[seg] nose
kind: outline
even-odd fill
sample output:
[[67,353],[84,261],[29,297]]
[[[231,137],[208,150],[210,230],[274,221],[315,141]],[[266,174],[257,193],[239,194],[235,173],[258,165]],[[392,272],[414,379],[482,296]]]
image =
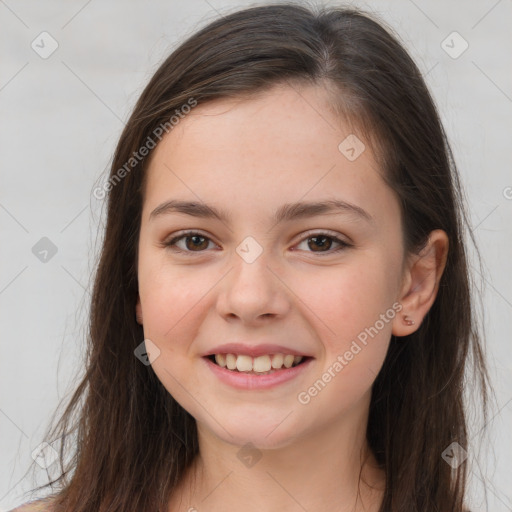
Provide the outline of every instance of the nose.
[[218,313],[228,321],[232,322],[237,319],[245,325],[258,325],[272,318],[283,318],[290,309],[290,292],[275,268],[271,267],[270,262],[265,256],[265,250],[256,260],[250,263],[245,261],[234,253],[234,267],[222,282],[222,287],[218,296],[217,305]]

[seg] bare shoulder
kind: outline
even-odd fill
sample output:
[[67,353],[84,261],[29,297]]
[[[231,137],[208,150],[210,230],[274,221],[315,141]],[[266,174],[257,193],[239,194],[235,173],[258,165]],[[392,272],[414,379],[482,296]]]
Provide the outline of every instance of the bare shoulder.
[[23,504],[15,509],[11,510],[11,512],[52,512],[53,508],[52,504],[53,500],[43,499],[45,500],[39,500]]

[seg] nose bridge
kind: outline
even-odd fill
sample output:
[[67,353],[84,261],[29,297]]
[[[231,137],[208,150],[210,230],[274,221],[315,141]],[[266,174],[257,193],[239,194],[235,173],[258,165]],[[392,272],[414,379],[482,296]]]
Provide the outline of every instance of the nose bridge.
[[265,255],[265,251],[254,257],[247,252],[248,260],[239,254],[239,250],[237,248],[237,255],[233,257],[234,268],[232,273],[232,279],[231,288],[235,287],[242,289],[249,288],[253,290],[259,289],[264,290],[272,287],[274,285],[269,282],[273,276],[269,269],[271,263],[268,252]]
[[277,315],[283,315],[289,307],[287,295],[284,287],[272,268],[276,264],[272,261],[270,248],[264,249],[253,237],[248,237],[237,247],[233,257],[233,268],[224,284],[223,291],[219,300],[219,307],[221,314],[235,316],[247,321],[253,320],[260,316]]

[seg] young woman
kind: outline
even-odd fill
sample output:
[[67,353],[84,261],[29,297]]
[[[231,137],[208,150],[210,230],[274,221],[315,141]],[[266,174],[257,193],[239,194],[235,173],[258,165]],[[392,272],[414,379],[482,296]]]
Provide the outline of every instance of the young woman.
[[78,512],[129,511],[287,511],[462,512],[465,508],[468,444],[463,389],[465,372],[477,373],[485,399],[487,377],[472,309],[463,235],[465,220],[458,175],[434,103],[415,64],[390,32],[366,14],[349,9],[328,8],[316,11],[294,5],[276,4],[242,10],[216,20],[184,42],[159,68],[140,97],[117,146],[109,180],[94,195],[108,198],[107,226],[92,299],[86,374],[60,421],[47,438],[62,441],[61,474],[54,478],[55,494],[37,505],[43,510]]

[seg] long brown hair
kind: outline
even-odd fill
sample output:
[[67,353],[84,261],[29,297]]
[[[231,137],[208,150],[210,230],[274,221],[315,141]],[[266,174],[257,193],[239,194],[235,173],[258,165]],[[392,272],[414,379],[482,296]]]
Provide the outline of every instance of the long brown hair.
[[468,438],[463,389],[467,372],[476,377],[486,405],[488,380],[473,305],[463,236],[467,224],[457,170],[435,106],[419,70],[391,31],[359,10],[340,8],[308,8],[286,3],[244,9],[218,19],[191,36],[164,61],[145,88],[119,140],[111,166],[106,228],[92,294],[85,375],[48,438],[61,440],[60,473],[49,485],[55,486],[56,510],[79,512],[118,511],[164,511],[178,482],[199,451],[195,419],[172,398],[149,366],[142,365],[133,352],[145,337],[134,316],[137,293],[137,252],[147,157],[131,161],[133,155],[192,98],[200,104],[216,99],[250,94],[280,83],[330,83],[333,91],[333,109],[346,115],[353,123],[364,125],[378,147],[383,173],[401,203],[406,250],[419,251],[433,229],[445,230],[450,242],[447,264],[435,302],[417,331],[404,339],[392,337],[386,360],[373,386],[367,431],[369,444],[386,475],[386,487],[381,512],[463,511],[467,472],[466,462],[453,469],[441,455],[453,441],[468,450]]

